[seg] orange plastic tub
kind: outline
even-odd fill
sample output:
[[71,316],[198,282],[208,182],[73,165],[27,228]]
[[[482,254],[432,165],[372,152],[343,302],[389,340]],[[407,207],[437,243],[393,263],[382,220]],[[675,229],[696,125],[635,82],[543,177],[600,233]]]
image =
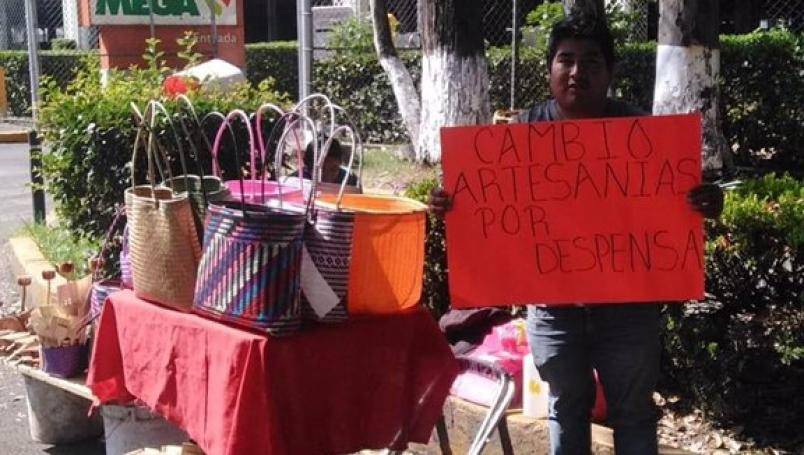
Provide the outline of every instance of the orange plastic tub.
[[351,254],[348,275],[347,308],[350,314],[386,314],[399,312],[415,306],[421,298],[424,260],[426,205],[410,199],[392,196],[361,194],[344,194],[339,205],[337,195],[321,194],[315,202],[319,209],[354,213]]

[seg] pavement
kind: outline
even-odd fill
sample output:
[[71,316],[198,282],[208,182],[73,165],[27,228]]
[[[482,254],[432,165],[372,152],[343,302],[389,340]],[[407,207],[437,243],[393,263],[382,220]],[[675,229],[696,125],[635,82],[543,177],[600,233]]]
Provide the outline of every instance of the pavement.
[[[5,314],[15,311],[18,297],[15,287],[15,278],[10,270],[8,240],[14,234],[27,222],[31,222],[33,216],[28,155],[28,144],[0,143],[0,314]],[[105,453],[102,442],[92,441],[82,444],[52,446],[35,442],[29,437],[28,416],[24,383],[21,375],[0,362],[0,455],[26,455],[43,454],[66,455],[93,455]],[[12,131],[20,126],[0,123],[0,135],[5,131]]]

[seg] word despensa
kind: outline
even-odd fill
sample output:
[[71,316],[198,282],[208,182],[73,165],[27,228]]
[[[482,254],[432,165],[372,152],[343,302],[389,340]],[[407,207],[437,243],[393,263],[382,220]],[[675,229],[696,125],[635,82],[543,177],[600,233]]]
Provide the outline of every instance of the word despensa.
[[659,150],[639,119],[633,119],[626,129],[620,119],[615,132],[610,121],[563,122],[479,128],[474,134],[472,150],[466,150],[467,160],[473,163],[457,174],[449,189],[457,204],[470,205],[474,226],[485,239],[506,236],[531,239],[527,244],[533,246],[536,268],[541,273],[664,271],[702,267],[700,242],[691,231],[686,235],[661,230],[625,232],[597,232],[581,235],[558,232],[551,220],[559,214],[566,220],[566,210],[577,210],[591,205],[605,207],[631,199],[650,199],[658,204],[663,200],[677,200],[699,182],[699,162],[691,158],[676,158],[667,150]]

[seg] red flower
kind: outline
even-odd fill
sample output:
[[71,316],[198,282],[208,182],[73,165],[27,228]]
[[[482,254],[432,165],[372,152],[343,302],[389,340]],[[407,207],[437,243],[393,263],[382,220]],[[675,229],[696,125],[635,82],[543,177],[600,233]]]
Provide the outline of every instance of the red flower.
[[171,75],[166,78],[163,84],[163,91],[168,97],[173,98],[180,94],[186,94],[188,91],[197,89],[199,85],[195,79],[190,77],[184,77],[175,75]]

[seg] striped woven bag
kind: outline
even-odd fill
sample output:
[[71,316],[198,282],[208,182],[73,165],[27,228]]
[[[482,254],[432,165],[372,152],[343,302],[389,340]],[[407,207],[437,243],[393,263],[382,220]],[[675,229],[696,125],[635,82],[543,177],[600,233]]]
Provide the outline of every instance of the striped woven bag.
[[[296,330],[301,326],[300,280],[303,237],[306,215],[302,210],[293,211],[246,203],[243,190],[239,202],[211,202],[206,215],[202,257],[196,281],[194,311],[200,315],[267,332],[272,335],[284,335]],[[229,113],[217,133],[216,143],[234,117],[240,118],[246,125],[252,145],[254,138],[247,114],[240,109]],[[241,165],[236,157],[238,170]]]

